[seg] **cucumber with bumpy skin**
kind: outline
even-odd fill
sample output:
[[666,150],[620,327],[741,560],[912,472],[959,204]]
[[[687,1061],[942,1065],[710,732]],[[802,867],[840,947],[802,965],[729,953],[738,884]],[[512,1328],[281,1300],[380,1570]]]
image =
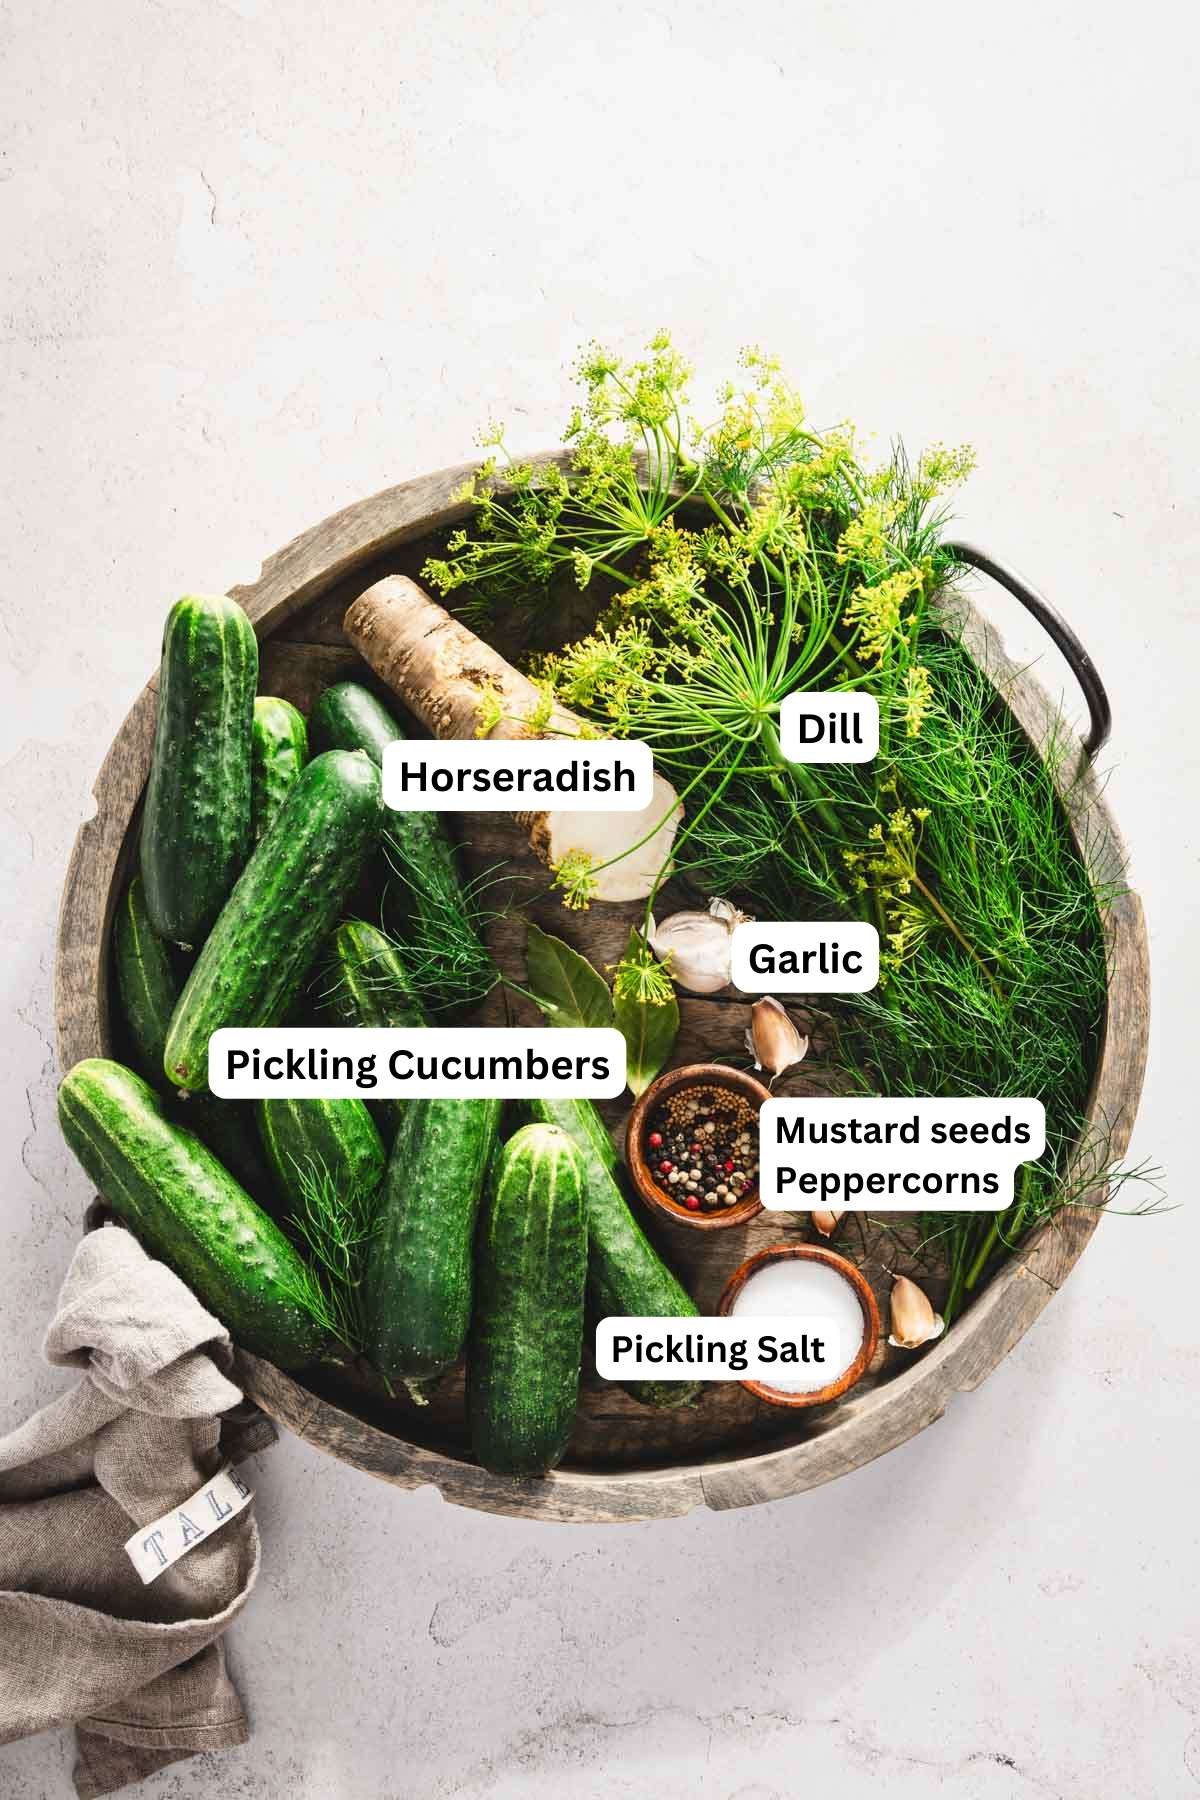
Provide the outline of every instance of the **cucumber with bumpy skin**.
[[164,1055],[165,1074],[178,1086],[196,1090],[206,1086],[210,1036],[223,1026],[266,1027],[280,1023],[297,997],[317,951],[353,886],[366,857],[377,842],[382,816],[379,772],[364,754],[333,751],[315,758],[301,773],[245,869],[192,969],[172,1019]]
[[[460,1005],[479,1001],[495,982],[495,970],[479,938],[477,910],[461,882],[453,843],[440,814],[432,810],[390,811],[382,836],[384,909],[388,924],[411,945],[411,957],[420,963],[426,989],[443,1004]],[[371,691],[353,682],[342,682],[323,691],[312,709],[310,731],[315,746],[363,750],[381,767],[386,746],[405,737],[401,726]]]
[[161,1091],[166,1087],[163,1056],[169,1024],[183,984],[168,944],[155,928],[146,905],[144,882],[140,874],[135,875],[119,901],[113,926],[114,954],[119,999],[133,1061],[144,1078]]
[[[588,1301],[596,1321],[609,1316],[692,1318],[699,1310],[682,1285],[662,1261],[629,1208],[617,1180],[618,1158],[607,1129],[595,1108],[588,1100],[542,1097],[522,1102],[522,1116],[559,1127],[570,1135],[583,1154],[588,1235]],[[667,1409],[693,1404],[703,1390],[700,1382],[630,1381],[621,1383],[632,1397],[648,1407]]]
[[576,1410],[581,1358],[587,1257],[583,1157],[571,1137],[557,1126],[538,1123],[521,1128],[498,1155],[486,1190],[477,1242],[476,1301],[468,1363],[468,1409],[473,1449],[480,1463],[492,1473],[542,1475],[561,1461],[571,1434]]
[[383,1180],[387,1156],[378,1131],[364,1103],[356,1098],[278,1098],[258,1100],[255,1107],[261,1140],[280,1195],[294,1213],[304,1214],[309,1199],[306,1185],[323,1172],[333,1180],[349,1214],[365,1208]]
[[119,998],[133,1061],[140,1075],[179,1106],[178,1121],[199,1136],[242,1185],[257,1199],[269,1191],[269,1178],[247,1103],[200,1094],[182,1097],[166,1079],[163,1065],[164,1049],[170,1022],[184,982],[171,949],[156,931],[146,909],[142,879],[136,874],[118,905],[114,928],[114,953]]
[[151,1087],[129,1069],[106,1059],[89,1059],[76,1064],[60,1085],[58,1115],[66,1142],[110,1206],[132,1228],[147,1250],[172,1266],[243,1347],[285,1368],[301,1368],[315,1361],[330,1348],[329,1339],[302,1302],[314,1280],[290,1242],[193,1133],[170,1122]]
[[[422,1027],[427,1023],[419,1001],[411,990],[408,974],[397,946],[385,934],[363,920],[353,919],[342,922],[331,937],[318,993],[323,1011],[336,1024],[347,1027],[394,1028]],[[373,1116],[388,1143],[392,1140],[410,1102],[399,1098],[368,1102]]]
[[484,1178],[494,1146],[501,1108],[500,1101],[430,1098],[408,1102],[391,1151],[367,1265],[366,1290],[366,1348],[374,1364],[392,1381],[421,1382],[437,1378],[457,1362],[463,1350],[471,1317],[474,1233]]
[[308,760],[308,736],[304,718],[290,702],[273,696],[259,696],[254,700],[252,730],[252,832],[255,843],[261,839]]
[[257,641],[248,617],[240,606],[226,597],[185,596],[170,609],[164,631],[159,681],[157,723],[141,833],[140,864],[149,915],[160,934],[170,942],[193,948],[203,941],[230,893],[249,853],[251,841],[251,730],[258,661]]
[[332,748],[365,751],[381,768],[386,745],[404,738],[405,733],[388,709],[369,689],[355,682],[344,681],[325,688],[314,703],[310,717],[310,731],[314,749],[324,751]]

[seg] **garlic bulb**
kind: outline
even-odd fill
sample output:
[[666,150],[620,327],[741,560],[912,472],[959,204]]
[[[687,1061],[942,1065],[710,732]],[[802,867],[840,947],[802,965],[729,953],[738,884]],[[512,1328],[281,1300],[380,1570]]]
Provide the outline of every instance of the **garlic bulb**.
[[907,1349],[914,1349],[939,1337],[946,1328],[941,1315],[935,1313],[931,1303],[923,1290],[907,1277],[899,1276],[895,1278],[890,1298],[891,1332],[888,1340],[891,1345]]
[[830,1210],[814,1210],[810,1216],[813,1227],[823,1238],[830,1238],[846,1209],[832,1209]]
[[650,919],[648,941],[655,955],[664,963],[669,959],[669,973],[678,986],[699,994],[714,993],[728,985],[730,980],[731,935],[735,925],[750,920],[727,900],[713,899],[707,911],[683,910],[672,915],[659,924]]
[[809,1046],[809,1037],[800,1032],[778,1000],[768,996],[756,1002],[751,1010],[751,1022],[746,1034],[746,1046],[755,1059],[755,1067],[767,1071],[773,1081],[806,1056]]

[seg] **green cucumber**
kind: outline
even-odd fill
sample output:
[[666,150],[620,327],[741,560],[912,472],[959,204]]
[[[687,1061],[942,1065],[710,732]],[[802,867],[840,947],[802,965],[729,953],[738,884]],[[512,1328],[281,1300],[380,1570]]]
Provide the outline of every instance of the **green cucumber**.
[[136,873],[118,903],[113,931],[118,994],[133,1062],[141,1075],[160,1091],[166,1087],[163,1058],[169,1023],[183,985],[167,943],[154,927],[146,903],[143,878]]
[[200,1138],[235,1179],[255,1200],[273,1210],[275,1193],[272,1177],[262,1150],[254,1118],[252,1101],[223,1098],[205,1093],[188,1093],[172,1088],[167,1115]]
[[[412,942],[423,966],[427,965],[429,990],[451,992],[454,1000],[468,1003],[483,997],[495,980],[495,972],[478,938],[474,913],[460,881],[454,847],[441,815],[435,811],[389,811],[382,839],[384,861],[384,906],[389,926]],[[386,745],[405,738],[401,727],[374,694],[354,682],[342,682],[323,691],[312,709],[310,728],[315,745],[362,750],[381,766]]]
[[173,605],[165,624],[160,668],[156,732],[141,829],[140,860],[147,910],[157,930],[166,940],[192,948],[202,942],[229,895],[249,853],[251,841],[251,731],[259,653],[254,631],[242,607],[225,597],[186,596]]
[[309,729],[314,749],[321,751],[330,749],[363,750],[381,767],[384,751],[389,743],[403,739],[405,733],[389,711],[371,691],[358,683],[346,681],[327,687],[317,699],[310,713]]
[[273,696],[259,696],[254,700],[252,728],[252,835],[256,843],[272,821],[308,759],[307,729],[304,718],[290,702]]
[[155,930],[146,908],[142,878],[136,874],[119,903],[114,926],[114,951],[119,999],[135,1068],[153,1087],[183,1103],[177,1120],[200,1137],[241,1184],[257,1198],[270,1191],[270,1180],[258,1143],[248,1103],[197,1095],[181,1097],[165,1076],[163,1058],[169,1024],[184,983],[169,946]]
[[[351,919],[340,924],[329,941],[327,958],[320,985],[321,1010],[336,1024],[347,1027],[396,1028],[422,1027],[427,1023],[419,1000],[414,996],[400,952],[389,937],[363,920]],[[382,1134],[390,1143],[410,1102],[399,1098],[368,1102]]]
[[380,1201],[377,1228],[368,1253],[366,1284],[366,1350],[372,1361],[389,1379],[416,1382],[434,1379],[454,1365],[462,1354],[471,1318],[474,1233],[484,1178],[495,1143],[501,1108],[500,1101],[432,1098],[409,1102],[395,1138]]
[[379,772],[364,754],[333,751],[317,757],[304,768],[257,848],[212,931],[188,979],[171,1022],[163,1060],[168,1078],[181,1088],[202,1089],[207,1081],[209,1041],[213,1031],[226,1026],[269,1027],[282,1021],[297,998],[316,953],[355,882],[366,856],[377,842],[382,814]]
[[424,1027],[426,1021],[420,1002],[413,991],[400,951],[392,939],[366,921],[351,919],[341,922],[328,942],[328,955],[320,990],[321,1007],[334,1022],[344,1026],[382,1028]]
[[314,1280],[290,1242],[195,1135],[168,1120],[154,1091],[131,1070],[106,1059],[89,1059],[76,1064],[59,1087],[58,1115],[66,1142],[107,1201],[153,1255],[170,1264],[243,1347],[285,1368],[301,1368],[317,1360],[330,1346],[325,1334],[299,1300]]
[[385,1175],[386,1155],[381,1137],[364,1103],[355,1097],[332,1099],[282,1097],[257,1101],[255,1107],[261,1140],[279,1192],[291,1212],[303,1215],[308,1203],[307,1183],[324,1171],[334,1182],[348,1211],[358,1214],[368,1208]]
[[[522,1102],[521,1115],[534,1121],[557,1126],[568,1133],[581,1151],[584,1165],[588,1240],[588,1302],[596,1320],[611,1316],[692,1318],[699,1314],[695,1303],[658,1255],[627,1204],[617,1179],[618,1158],[607,1129],[595,1108],[588,1100],[543,1097]],[[701,1383],[643,1380],[622,1383],[629,1395],[648,1407],[667,1409],[693,1404],[703,1390]]]
[[575,1419],[581,1358],[587,1259],[583,1157],[571,1137],[556,1126],[538,1123],[524,1126],[510,1139],[496,1160],[484,1199],[477,1246],[476,1301],[468,1365],[468,1411],[473,1449],[483,1467],[495,1473],[539,1476],[555,1466],[565,1452]]

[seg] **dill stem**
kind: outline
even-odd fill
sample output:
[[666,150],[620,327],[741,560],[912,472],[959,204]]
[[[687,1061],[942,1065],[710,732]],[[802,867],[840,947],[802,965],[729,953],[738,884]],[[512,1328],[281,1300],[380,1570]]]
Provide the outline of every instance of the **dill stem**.
[[914,870],[911,877],[913,883],[931,908],[982,973],[996,995],[1002,1001],[1005,997],[1003,991],[980,955],[958,927],[936,896]]

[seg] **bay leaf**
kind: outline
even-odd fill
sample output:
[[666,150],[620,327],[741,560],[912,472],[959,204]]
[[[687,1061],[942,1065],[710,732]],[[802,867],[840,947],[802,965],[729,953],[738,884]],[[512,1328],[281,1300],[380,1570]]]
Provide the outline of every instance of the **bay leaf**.
[[528,989],[552,1026],[565,1028],[611,1026],[614,1018],[613,1002],[607,983],[587,960],[559,938],[544,932],[530,921],[527,930],[526,956]]

